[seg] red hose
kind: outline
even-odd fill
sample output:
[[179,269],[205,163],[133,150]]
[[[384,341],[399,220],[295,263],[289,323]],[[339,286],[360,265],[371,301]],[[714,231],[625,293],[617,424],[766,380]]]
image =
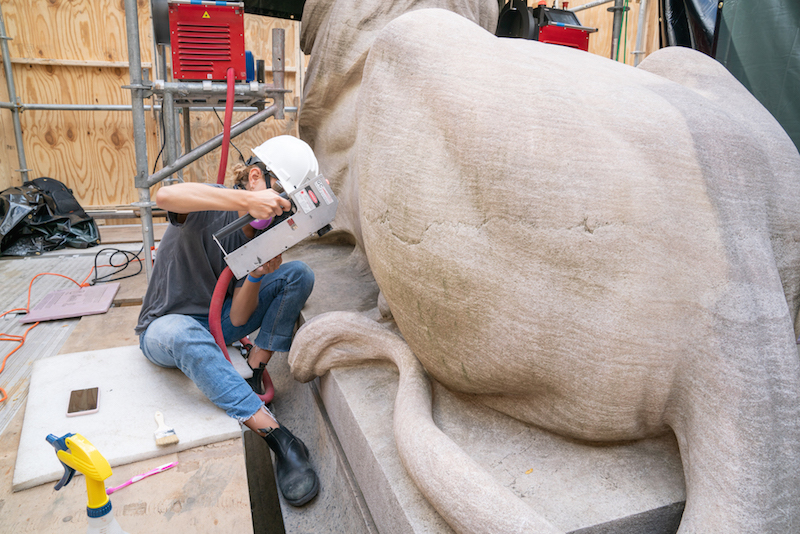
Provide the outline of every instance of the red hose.
[[212,335],[217,345],[221,348],[226,359],[230,362],[230,358],[222,332],[221,323],[221,311],[226,295],[228,286],[233,276],[233,274],[229,267],[225,267],[218,280],[213,293],[209,311],[209,327]]
[[[233,277],[233,274],[229,267],[225,267],[218,280],[213,293],[209,311],[209,327],[212,335],[215,341],[222,351],[226,359],[230,362],[230,358],[221,328],[221,311],[226,295],[228,286]],[[265,369],[262,376],[262,381],[265,387],[265,393],[257,396],[266,404],[272,401],[274,397],[274,386],[267,371]]]
[[[209,328],[214,339],[226,358],[230,363],[230,358],[221,328],[221,311],[227,293],[227,289],[234,275],[229,267],[225,267],[218,280],[213,293],[209,311]],[[227,166],[228,149],[230,142],[230,133],[232,118],[232,112],[234,96],[234,79],[235,71],[232,67],[227,70],[227,94],[222,146],[222,152],[217,180],[217,184],[223,184]],[[261,377],[266,390],[263,395],[258,395],[263,402],[268,403],[274,399],[274,387],[266,369]]]
[[227,70],[226,77],[227,82],[226,105],[223,130],[222,150],[217,180],[217,184],[223,184],[225,175],[227,168],[227,163],[230,140],[230,134],[232,119],[234,97],[235,75],[235,69],[231,67]]

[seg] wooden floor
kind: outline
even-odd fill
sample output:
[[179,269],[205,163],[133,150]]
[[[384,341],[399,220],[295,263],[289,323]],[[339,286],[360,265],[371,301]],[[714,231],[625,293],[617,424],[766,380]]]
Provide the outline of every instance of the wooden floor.
[[[141,243],[143,238],[141,225],[132,224],[128,225],[118,225],[98,226],[102,243]],[[160,241],[169,223],[157,223],[153,225],[155,241]]]
[[[146,278],[143,272],[130,278],[123,279],[113,307],[105,314],[41,324],[31,331],[23,348],[13,354],[0,378],[0,385],[9,392],[9,398],[0,405],[0,417],[5,414],[7,421],[0,429],[0,530],[13,533],[34,532],[84,533],[87,527],[85,482],[83,477],[77,475],[70,484],[57,492],[48,484],[15,493],[10,490],[24,414],[28,380],[23,371],[36,358],[83,351],[134,345],[139,343],[133,332],[146,286]],[[231,440],[114,468],[109,485],[116,485],[157,466],[178,460],[177,467],[134,484],[110,496],[116,518],[124,529],[130,532],[252,533],[253,529],[243,442],[242,438]],[[87,275],[92,266],[94,253],[90,249],[77,254],[68,251],[61,255],[38,258],[1,259],[0,266],[4,283],[14,279],[13,292],[4,287],[0,300],[1,312],[18,305],[24,298],[29,280],[45,267],[52,272],[71,272],[72,276]],[[65,284],[59,277],[45,277],[30,296],[32,301]],[[123,237],[116,238],[107,233],[103,239],[103,247],[111,246],[112,241],[127,242],[124,232],[130,233],[133,229],[116,230]],[[0,345],[3,357],[17,344],[5,342]],[[13,387],[6,387],[13,375],[17,381]],[[4,331],[13,325],[11,320],[0,327]],[[10,373],[12,360],[19,372]],[[131,274],[135,269],[131,266],[129,271],[117,275]],[[48,434],[47,429],[42,429],[42,440]]]

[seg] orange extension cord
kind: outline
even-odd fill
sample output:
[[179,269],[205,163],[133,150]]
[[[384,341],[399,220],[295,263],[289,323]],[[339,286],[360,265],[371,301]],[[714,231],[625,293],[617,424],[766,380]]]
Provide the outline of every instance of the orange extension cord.
[[[20,311],[29,312],[32,285],[35,280],[41,276],[49,275],[62,277],[74,283],[80,287],[87,287],[91,285],[86,282],[95,270],[93,266],[89,273],[83,281],[79,283],[67,276],[56,273],[39,273],[30,281],[28,291],[27,302],[25,308],[17,308],[9,310],[0,314],[0,319],[11,312]],[[23,335],[13,335],[5,333],[0,333],[0,341],[11,341],[16,342],[19,344],[5,356],[0,367],[0,373],[2,373],[9,357],[22,347],[29,332],[40,323],[36,322],[27,329]],[[2,398],[0,398],[0,403],[5,401],[8,397],[4,388],[0,387],[0,394],[2,394]],[[100,267],[115,267],[112,265],[104,265]],[[143,261],[138,258],[132,261]]]

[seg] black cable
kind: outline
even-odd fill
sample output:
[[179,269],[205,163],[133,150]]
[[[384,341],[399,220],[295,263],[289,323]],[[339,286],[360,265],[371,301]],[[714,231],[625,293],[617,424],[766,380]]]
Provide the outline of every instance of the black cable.
[[159,152],[155,160],[154,165],[153,174],[157,173],[156,172],[158,160],[159,160],[164,150],[166,144],[165,129],[165,125],[163,111],[159,114],[161,127],[162,137],[162,144]]
[[[231,140],[229,143],[238,152],[240,157],[240,161],[244,162],[246,160],[245,159],[242,153]],[[216,109],[212,107],[213,110],[218,119],[223,126],[224,128],[224,122],[222,118],[219,115]]]
[[[136,254],[128,251],[112,248],[104,248],[97,252],[94,259],[94,272],[95,276],[89,285],[94,285],[99,282],[110,282],[132,277],[141,273],[143,269],[142,264],[142,259],[138,256],[143,252],[144,246],[144,244]],[[109,256],[108,261],[111,267],[118,268],[114,272],[98,277],[98,258],[101,253],[109,250],[114,252]],[[137,261],[140,269],[135,273],[117,278],[107,279],[125,270],[133,261]],[[124,263],[114,264],[113,258],[118,254],[123,254],[125,258]]]

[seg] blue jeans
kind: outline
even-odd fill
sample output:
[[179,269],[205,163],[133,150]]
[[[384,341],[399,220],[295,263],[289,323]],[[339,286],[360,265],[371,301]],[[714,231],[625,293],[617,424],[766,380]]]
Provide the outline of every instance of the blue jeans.
[[[161,367],[179,369],[194,382],[207,397],[230,416],[243,423],[261,409],[263,403],[225,357],[210,333],[207,314],[197,316],[170,314],[155,319],[140,336],[140,348],[149,361]],[[253,343],[262,349],[286,353],[290,347],[295,324],[304,305],[313,288],[314,274],[306,264],[297,261],[287,263],[261,280],[257,308],[245,325],[236,327],[230,323],[231,298],[225,300],[221,314],[221,327],[226,344],[238,340],[260,329]]]

